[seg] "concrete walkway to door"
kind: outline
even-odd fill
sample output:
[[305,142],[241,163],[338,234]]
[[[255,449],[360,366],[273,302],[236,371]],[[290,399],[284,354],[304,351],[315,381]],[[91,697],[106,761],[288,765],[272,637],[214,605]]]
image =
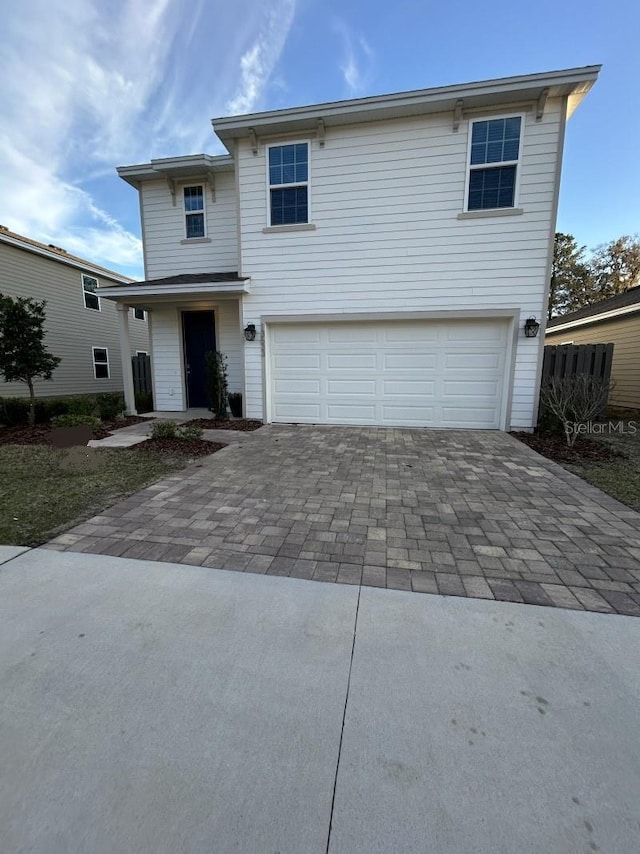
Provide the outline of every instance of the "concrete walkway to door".
[[640,615],[640,516],[506,434],[497,432],[289,426],[272,425],[242,436],[241,441],[142,491],[51,542],[48,547],[260,573],[578,609]]

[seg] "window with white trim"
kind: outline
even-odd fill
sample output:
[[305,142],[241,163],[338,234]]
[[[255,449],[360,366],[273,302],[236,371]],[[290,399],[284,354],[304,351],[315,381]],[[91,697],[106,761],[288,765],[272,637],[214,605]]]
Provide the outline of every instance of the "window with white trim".
[[515,207],[515,202],[521,144],[522,116],[509,116],[500,118],[472,121],[470,130],[469,157],[467,188],[467,211],[473,211]]
[[133,310],[133,314],[135,319],[140,320],[145,320],[145,312],[143,309],[134,307]]
[[205,225],[205,194],[203,185],[196,185],[184,187],[183,192],[185,219],[185,233],[187,239],[194,238],[201,238],[206,236]]
[[82,283],[85,308],[100,311],[100,300],[96,292],[98,287],[98,281],[95,277],[82,273]]
[[309,222],[309,146],[308,142],[281,145],[272,145],[268,147],[269,216],[270,214],[270,226],[301,224]]
[[92,349],[94,372],[95,379],[110,379],[110,373],[108,348],[94,346]]

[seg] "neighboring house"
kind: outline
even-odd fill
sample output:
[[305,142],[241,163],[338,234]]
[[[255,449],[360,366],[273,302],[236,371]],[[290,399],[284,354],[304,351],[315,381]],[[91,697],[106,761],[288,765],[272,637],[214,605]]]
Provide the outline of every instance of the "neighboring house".
[[[70,254],[56,246],[43,244],[12,232],[0,225],[0,293],[13,297],[30,297],[37,300],[46,300],[45,344],[50,352],[62,359],[51,381],[37,380],[35,385],[38,398],[124,390],[116,305],[111,301],[102,299],[97,292],[99,287],[106,285],[127,285],[131,279]],[[139,351],[149,352],[148,326],[144,309],[131,309],[130,341],[127,346]],[[24,397],[30,394],[25,383],[5,383],[0,380],[0,397]]]
[[[146,280],[113,288],[107,297],[149,311],[156,409],[178,411],[207,404],[203,354],[214,347],[228,355],[229,390],[243,392],[246,416],[272,422],[527,429],[535,425],[565,123],[597,78],[599,66],[581,68],[212,120],[216,134],[230,153],[223,156],[198,155],[161,159],[118,169],[120,176],[140,192]],[[542,335],[525,337],[524,324],[529,317],[541,319]]]
[[640,285],[618,295],[560,317],[553,318],[547,325],[545,344],[554,345],[569,343],[576,344],[614,343],[611,377],[615,385],[608,399],[611,406],[628,410],[640,410]]

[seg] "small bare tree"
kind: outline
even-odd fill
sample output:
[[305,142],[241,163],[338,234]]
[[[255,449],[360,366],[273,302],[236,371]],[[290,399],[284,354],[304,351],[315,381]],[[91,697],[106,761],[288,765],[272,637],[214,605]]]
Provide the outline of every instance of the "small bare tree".
[[569,447],[573,447],[578,437],[584,431],[580,429],[580,425],[585,425],[604,411],[613,385],[610,381],[606,381],[586,374],[578,374],[562,378],[552,377],[541,390],[541,404],[561,421]]

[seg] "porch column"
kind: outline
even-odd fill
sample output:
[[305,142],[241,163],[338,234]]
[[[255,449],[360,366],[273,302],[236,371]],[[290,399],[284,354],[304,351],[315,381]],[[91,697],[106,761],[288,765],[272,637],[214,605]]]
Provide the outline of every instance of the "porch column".
[[118,318],[118,325],[124,392],[126,414],[131,415],[136,415],[135,399],[129,330],[129,306],[118,302],[116,305]]

